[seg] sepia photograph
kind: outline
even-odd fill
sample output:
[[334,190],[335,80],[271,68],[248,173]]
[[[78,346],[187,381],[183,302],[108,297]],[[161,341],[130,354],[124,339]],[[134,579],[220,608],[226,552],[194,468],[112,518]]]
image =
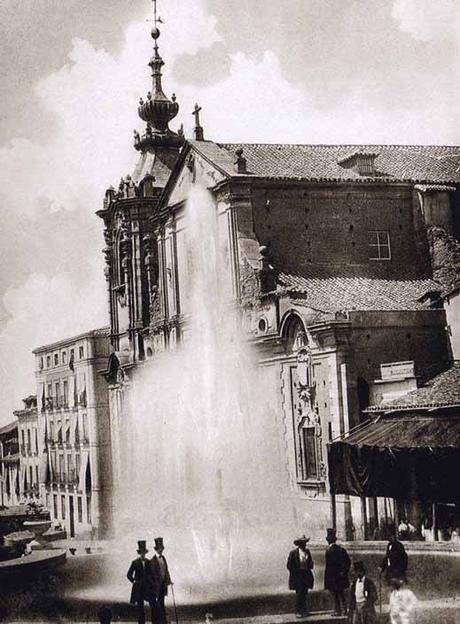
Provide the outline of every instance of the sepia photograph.
[[460,0],[1,0],[0,5],[0,202],[2,221],[0,232],[0,622],[14,623],[292,624],[296,622],[359,624],[460,624]]

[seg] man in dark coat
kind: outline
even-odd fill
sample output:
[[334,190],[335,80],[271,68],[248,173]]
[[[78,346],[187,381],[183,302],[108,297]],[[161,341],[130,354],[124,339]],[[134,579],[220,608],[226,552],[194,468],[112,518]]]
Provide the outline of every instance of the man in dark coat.
[[296,591],[296,617],[302,617],[308,614],[307,599],[308,590],[313,588],[314,580],[312,570],[314,566],[312,557],[310,552],[306,546],[309,539],[305,535],[293,541],[296,548],[289,553],[287,564],[287,568],[289,571],[289,589]]
[[334,597],[335,611],[336,615],[346,614],[347,608],[345,595],[345,591],[349,586],[349,582],[348,575],[351,563],[347,551],[336,543],[337,539],[335,529],[327,529],[326,539],[329,545],[326,551],[325,558],[325,570],[324,581],[325,589],[330,591]]
[[138,541],[138,551],[139,557],[132,562],[128,571],[127,577],[132,584],[130,603],[137,605],[138,615],[138,624],[145,624],[144,600],[150,603],[151,610],[152,624],[154,621],[155,592],[153,570],[151,562],[145,557],[148,552],[146,545],[146,541]]
[[165,597],[168,593],[168,586],[172,585],[167,562],[163,554],[164,549],[163,538],[159,537],[155,539],[155,548],[156,553],[151,560],[152,569],[153,575],[155,600],[153,614],[155,624],[166,624],[165,601]]
[[408,557],[403,544],[398,540],[395,534],[391,535],[387,546],[386,553],[381,565],[381,570],[385,577],[389,585],[393,578],[406,580],[406,575],[408,564]]
[[354,563],[354,569],[356,577],[351,586],[350,599],[350,614],[352,614],[351,620],[352,624],[376,624],[376,618],[375,605],[378,597],[375,585],[371,579],[367,577],[365,567],[363,561],[358,561]]

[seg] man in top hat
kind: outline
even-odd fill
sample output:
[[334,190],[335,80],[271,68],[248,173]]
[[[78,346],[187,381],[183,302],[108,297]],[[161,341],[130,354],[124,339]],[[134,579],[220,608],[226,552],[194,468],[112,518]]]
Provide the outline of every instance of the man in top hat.
[[293,541],[296,548],[289,553],[287,564],[287,568],[289,571],[289,589],[296,591],[296,617],[302,617],[308,614],[307,601],[308,590],[313,588],[314,580],[312,570],[314,566],[313,560],[310,552],[306,546],[310,538],[304,535]]
[[349,582],[348,575],[351,563],[347,551],[336,543],[337,539],[335,529],[328,528],[326,538],[329,545],[325,554],[325,570],[324,581],[325,589],[330,591],[334,597],[335,609],[335,614],[338,615],[346,614],[347,608],[345,595],[345,591],[349,586]]
[[381,571],[385,575],[388,585],[394,577],[406,580],[406,575],[408,564],[408,557],[403,544],[399,541],[394,533],[390,536],[385,555],[381,565]]
[[371,579],[367,576],[364,564],[361,560],[354,563],[354,569],[356,577],[351,586],[350,601],[350,612],[352,615],[352,624],[375,624],[376,620],[375,604],[377,601],[377,593],[375,585]]
[[138,615],[138,624],[145,624],[144,600],[148,602],[151,608],[152,624],[154,621],[154,609],[155,599],[153,570],[151,562],[146,557],[148,550],[146,547],[146,541],[140,540],[138,543],[138,551],[139,557],[132,562],[128,571],[127,577],[132,584],[130,603],[137,605]]
[[172,585],[167,562],[163,555],[164,547],[162,536],[154,539],[155,543],[154,549],[156,553],[151,560],[154,584],[154,593],[155,597],[154,612],[154,620],[155,624],[166,624],[165,601],[165,597],[168,593],[168,586]]

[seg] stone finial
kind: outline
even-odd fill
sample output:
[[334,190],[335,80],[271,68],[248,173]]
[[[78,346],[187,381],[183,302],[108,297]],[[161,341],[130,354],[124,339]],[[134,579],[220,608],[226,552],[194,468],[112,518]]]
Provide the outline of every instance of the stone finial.
[[243,150],[242,148],[238,148],[235,152],[236,160],[235,158],[234,164],[234,168],[237,173],[247,173],[247,163],[246,159],[243,155]]

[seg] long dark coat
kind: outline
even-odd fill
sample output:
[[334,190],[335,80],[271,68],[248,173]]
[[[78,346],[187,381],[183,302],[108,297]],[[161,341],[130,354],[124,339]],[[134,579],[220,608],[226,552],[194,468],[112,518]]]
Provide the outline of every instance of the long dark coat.
[[299,591],[313,588],[314,583],[314,579],[312,571],[314,564],[310,551],[306,549],[307,563],[308,569],[300,569],[300,562],[299,549],[297,548],[288,553],[287,568],[289,571],[289,589]]
[[[366,599],[365,604],[365,620],[366,624],[374,624],[376,620],[375,604],[378,599],[377,591],[375,585],[371,579],[364,577],[364,594]],[[356,599],[355,592],[357,580],[355,579],[352,584],[351,588],[350,603],[350,611],[354,611],[356,608]]]
[[154,591],[156,598],[168,595],[168,586],[171,582],[168,565],[166,559],[163,557],[165,563],[166,571],[165,577],[163,580],[161,577],[161,572],[160,567],[157,556],[154,556],[150,561],[152,568],[153,581]]
[[127,576],[132,584],[132,587],[130,599],[130,604],[142,603],[145,601],[154,602],[155,598],[155,590],[153,568],[150,560],[145,559],[143,563],[140,557],[131,563]]
[[388,580],[392,578],[406,578],[406,573],[408,565],[408,557],[403,544],[400,541],[396,540],[388,543],[386,553],[381,565],[381,569],[385,574]]
[[349,585],[349,580],[348,575],[351,563],[347,551],[342,547],[334,543],[327,548],[325,556],[325,566],[324,583],[325,589],[335,592],[345,590]]

